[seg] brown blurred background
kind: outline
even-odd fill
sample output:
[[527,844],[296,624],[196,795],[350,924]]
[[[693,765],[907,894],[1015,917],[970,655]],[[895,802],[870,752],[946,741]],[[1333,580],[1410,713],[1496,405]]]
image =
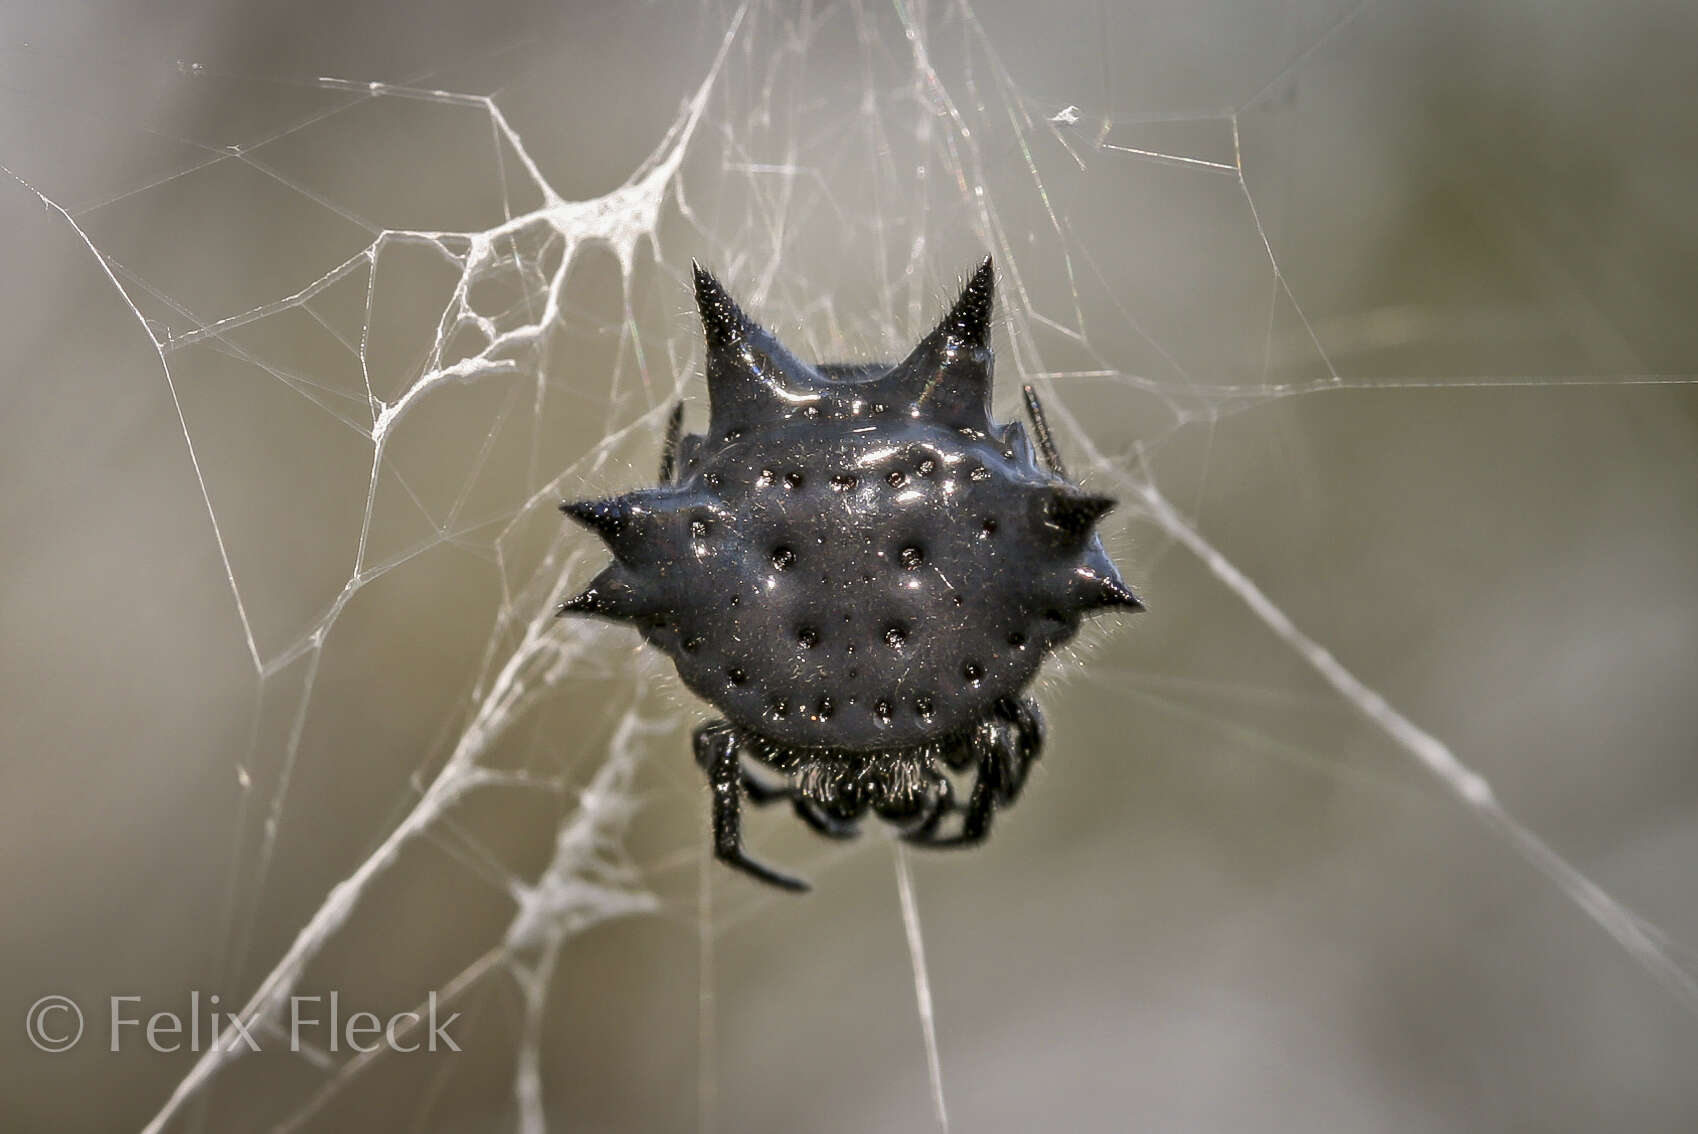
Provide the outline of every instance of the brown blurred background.
[[[703,413],[685,269],[698,256],[805,353],[864,359],[902,348],[986,249],[1002,270],[999,410],[1024,376],[1047,381],[1075,472],[1116,492],[1146,476],[1310,636],[1492,782],[1509,812],[1666,937],[1666,953],[1690,973],[1698,940],[1698,396],[1693,9],[1681,4],[770,4],[213,4],[7,4],[0,26],[3,379],[0,383],[0,857],[5,866],[0,1128],[139,1130],[191,1067],[192,1056],[104,1050],[107,997],[185,1011],[190,990],[245,1000],[333,888],[373,852],[448,760],[521,634],[600,554],[551,511],[557,496],[631,487],[652,477],[661,414],[679,390]],[[1698,1124],[1698,1001],[1656,979],[1353,708],[1127,498],[1107,537],[1152,612],[1090,636],[1040,686],[1053,734],[1040,773],[982,851],[911,858],[946,1098],[954,1130],[1689,1130]],[[936,1130],[891,844],[873,830],[847,850],[762,815],[750,841],[817,883],[806,899],[764,893],[707,861],[705,803],[686,737],[706,711],[622,631],[549,627],[574,652],[478,761],[539,781],[476,790],[410,842],[308,968],[299,989],[389,1014],[498,949],[500,960],[460,997],[462,1054],[384,1058],[307,1116],[332,1072],[272,1050],[226,1071],[170,1129],[487,1131],[513,1127],[521,1052],[538,1053],[551,1129]],[[369,296],[362,271],[290,306],[160,356],[137,314],[161,343],[288,297],[394,230],[483,231],[543,200],[481,106],[345,90],[319,76],[490,95],[561,199],[608,194],[655,153],[712,74],[671,191],[627,275],[603,243],[576,247],[557,314],[514,372],[435,390],[392,431],[374,487],[366,384],[389,403],[423,372],[456,269],[432,247],[386,245]],[[501,942],[578,796],[617,743],[639,753],[635,816],[612,857],[658,909],[574,931],[555,963],[535,1040]],[[91,1032],[64,1055],[29,1046],[23,1017],[46,994],[75,998]],[[477,301],[521,321],[542,307],[537,279],[492,270]],[[551,267],[569,240],[512,249]]]

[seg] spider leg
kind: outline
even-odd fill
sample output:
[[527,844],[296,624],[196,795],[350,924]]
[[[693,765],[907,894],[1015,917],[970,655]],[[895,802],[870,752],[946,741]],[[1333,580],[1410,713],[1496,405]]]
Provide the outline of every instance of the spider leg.
[[812,802],[799,795],[795,788],[789,784],[773,785],[759,779],[745,769],[742,775],[741,783],[745,799],[757,806],[765,806],[788,799],[797,817],[817,833],[833,839],[848,839],[856,837],[860,832],[857,824],[834,819]]
[[741,846],[740,819],[745,774],[738,757],[739,739],[735,729],[725,722],[719,721],[698,728],[692,737],[697,761],[706,769],[713,796],[713,829],[715,856],[728,865],[767,883],[783,889],[799,892],[810,889],[808,882],[773,869],[749,857]]
[[791,788],[787,785],[775,786],[763,781],[744,769],[741,776],[741,784],[743,792],[748,801],[758,806],[766,806],[779,801],[791,798],[793,794]]
[[[1027,698],[1000,700],[992,717],[974,733],[970,745],[977,759],[977,774],[965,809],[942,797],[932,816],[907,839],[920,845],[942,848],[972,846],[987,838],[997,806],[1009,806],[1017,799],[1027,779],[1031,766],[1041,751],[1044,733],[1043,719],[1034,702]],[[951,836],[938,836],[935,831],[947,811],[962,810],[964,814],[959,831]]]
[[913,830],[903,833],[903,839],[917,845],[931,845],[935,843],[935,832],[945,817],[959,810],[955,802],[952,784],[946,776],[939,775],[935,781],[937,794],[926,816]]
[[997,765],[998,773],[999,803],[1006,807],[1017,799],[1025,784],[1032,766],[1040,755],[1045,735],[1045,723],[1039,708],[1031,698],[1002,698],[995,709],[1007,726]]
[[[741,786],[745,799],[757,806],[766,806],[793,796],[793,790],[787,785],[772,786],[743,767],[741,777]],[[714,748],[710,745],[705,747],[699,737],[694,743],[696,761],[704,773],[711,771]],[[698,730],[698,734],[713,729],[713,724]],[[731,726],[719,721],[720,726],[729,731]]]
[[858,824],[854,822],[838,820],[828,815],[813,802],[803,797],[792,794],[793,809],[798,818],[816,832],[826,837],[839,840],[845,840],[857,837],[860,832]]
[[1055,475],[1064,479],[1068,479],[1063,463],[1048,426],[1042,405],[1033,386],[1029,384],[1022,386],[1023,396],[1038,444],[1039,449],[1049,470]]
[[681,399],[675,406],[668,417],[659,467],[659,480],[662,485],[671,484],[675,475],[684,408],[684,404]]
[[[995,812],[997,799],[995,789],[981,771],[975,782],[965,809],[951,801],[947,809],[940,807],[922,827],[904,838],[913,844],[934,848],[952,848],[972,846],[982,842],[988,835]],[[964,816],[958,832],[952,835],[938,835],[937,828],[944,814],[962,810]]]

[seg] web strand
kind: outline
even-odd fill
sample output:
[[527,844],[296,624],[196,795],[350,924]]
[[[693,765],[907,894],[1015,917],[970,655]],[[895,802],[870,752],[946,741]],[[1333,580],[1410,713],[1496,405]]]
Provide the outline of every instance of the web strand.
[[917,902],[915,898],[912,878],[905,848],[899,842],[893,844],[894,862],[904,930],[914,977],[915,998],[924,1042],[933,1109],[938,1128],[946,1134],[950,1127],[937,1035],[935,1014],[930,984],[930,970],[927,962]]

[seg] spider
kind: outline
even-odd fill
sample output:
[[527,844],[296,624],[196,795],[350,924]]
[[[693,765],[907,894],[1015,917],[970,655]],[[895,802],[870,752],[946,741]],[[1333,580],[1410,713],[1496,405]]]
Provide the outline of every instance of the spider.
[[[709,272],[694,265],[695,292],[705,333],[710,422],[704,434],[681,435],[683,403],[669,417],[656,487],[606,499],[563,502],[562,511],[604,539],[615,561],[557,610],[630,623],[672,659],[683,682],[724,714],[693,732],[694,755],[712,788],[713,847],[719,860],[766,883],[800,892],[809,884],[751,858],[741,840],[741,805],[787,802],[801,821],[830,839],[852,838],[869,810],[921,847],[959,847],[984,841],[997,809],[1015,803],[1044,741],[1044,718],[1025,690],[1047,654],[1074,635],[1083,616],[1102,609],[1143,610],[1104,552],[1094,526],[1115,502],[1082,490],[1068,478],[1034,389],[1023,388],[1037,453],[1019,421],[1001,426],[991,418],[993,269],[986,257],[943,319],[900,364],[804,364],[746,315]],[[971,785],[961,802],[948,771]]]

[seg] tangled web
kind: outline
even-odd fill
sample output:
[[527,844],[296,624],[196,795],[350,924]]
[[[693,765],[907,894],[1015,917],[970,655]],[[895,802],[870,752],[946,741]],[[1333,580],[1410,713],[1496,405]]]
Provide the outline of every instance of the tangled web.
[[[871,359],[912,339],[984,250],[1000,268],[999,409],[1023,381],[1041,387],[1080,479],[1122,501],[1113,526],[1154,613],[1135,629],[1180,650],[1189,623],[1248,611],[1251,658],[1125,661],[1118,637],[1087,644],[1042,690],[1081,712],[1088,701],[1201,718],[1266,755],[1319,765],[1329,780],[1410,787],[1376,746],[1424,773],[1473,826],[1496,836],[1687,1010],[1698,1010],[1698,982],[1677,948],[1512,816],[1476,765],[1402,710],[1283,605],[1201,520],[1225,444],[1288,402],[1482,386],[1688,384],[1690,375],[1643,375],[1609,359],[1591,372],[1487,376],[1447,363],[1400,372],[1431,327],[1403,308],[1350,324],[1320,320],[1292,262],[1307,253],[1285,224],[1304,145],[1306,80],[1324,91],[1384,16],[1368,4],[1284,12],[1279,35],[1251,45],[1188,111],[1171,97],[1117,94],[1108,72],[1067,87],[1071,55],[1014,66],[1022,16],[951,2],[803,6],[750,0],[691,14],[701,37],[644,79],[681,103],[634,172],[610,190],[560,188],[566,170],[509,118],[509,97],[334,77],[310,82],[315,107],[236,146],[205,148],[186,169],[102,200],[72,205],[21,171],[9,171],[82,241],[151,341],[176,411],[258,693],[248,745],[230,760],[241,791],[220,984],[255,1035],[282,1035],[290,997],[325,987],[332,961],[344,988],[374,987],[409,935],[456,937],[454,964],[390,991],[405,1006],[425,988],[461,1007],[499,985],[512,1000],[506,1085],[483,1103],[527,1133],[574,1117],[550,1102],[549,1017],[595,969],[566,951],[593,926],[645,914],[686,930],[699,964],[693,1113],[705,1129],[722,1110],[714,969],[733,930],[836,917],[830,874],[883,860],[913,980],[904,1024],[924,1058],[925,1099],[890,1104],[895,1125],[947,1124],[958,1107],[948,1013],[933,1010],[940,958],[926,950],[925,870],[876,837],[837,847],[758,825],[822,890],[802,916],[712,867],[683,735],[702,714],[659,662],[615,629],[553,618],[552,605],[600,561],[594,542],[558,518],[556,502],[648,482],[667,411],[682,397],[700,414],[699,335],[689,313],[687,265],[698,257],[801,353],[820,359]],[[387,813],[362,815],[364,845],[274,952],[266,945],[268,886],[292,855],[287,830],[318,823],[294,788],[307,762],[369,758],[407,765]],[[265,265],[217,264],[210,227],[126,251],[102,227],[125,209],[197,192],[245,196],[249,226],[304,209],[313,240]],[[402,1056],[309,1050],[259,1129],[333,1128],[364,1084]],[[397,875],[420,846],[443,852],[430,869],[466,875],[501,911],[482,920],[441,901],[421,924],[386,927]],[[1105,778],[1148,745],[1125,719],[1088,724],[1058,711],[1047,780]],[[230,1102],[244,1050],[217,1044],[196,1055],[147,1128],[177,1129]],[[411,656],[374,655],[442,697],[350,700],[337,685],[388,637]],[[330,176],[314,146],[346,129],[385,139]],[[1101,6],[1050,27],[1070,49],[1114,38]],[[1281,717],[1325,720],[1337,754],[1280,738]],[[514,814],[541,817],[547,845],[505,841]],[[447,1066],[415,1110],[421,1128],[430,1117]],[[184,82],[234,82],[185,64]],[[385,711],[427,713],[428,722],[386,723]],[[937,870],[992,872],[988,856]]]

